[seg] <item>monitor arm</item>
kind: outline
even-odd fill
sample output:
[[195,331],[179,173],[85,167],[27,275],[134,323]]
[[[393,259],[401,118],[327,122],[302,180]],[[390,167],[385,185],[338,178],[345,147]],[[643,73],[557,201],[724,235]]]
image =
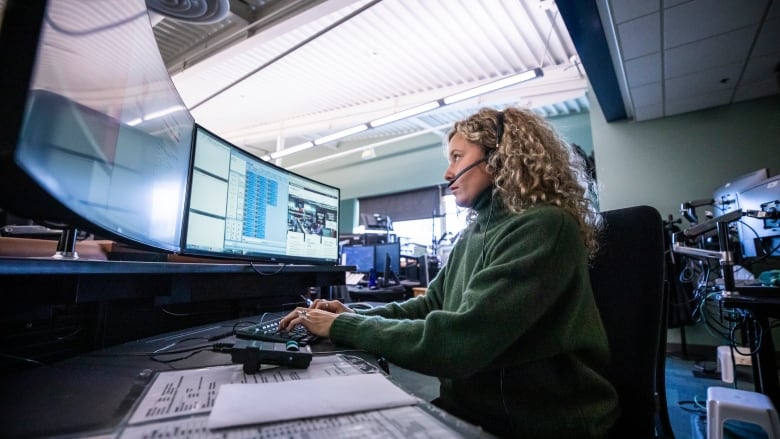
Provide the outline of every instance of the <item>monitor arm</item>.
[[[728,234],[728,224],[739,219],[744,213],[740,210],[736,210],[688,228],[673,235],[673,252],[686,255],[718,260],[720,264],[724,280],[724,295],[729,295],[736,294],[733,269],[734,261],[732,252],[730,249],[730,242]],[[684,246],[686,238],[696,237],[713,229],[717,229],[719,247],[719,251],[708,250]]]
[[699,199],[697,200],[686,201],[681,204],[680,210],[682,215],[690,222],[694,224],[698,223],[698,219],[695,208],[702,206],[711,205],[714,203],[714,199]]

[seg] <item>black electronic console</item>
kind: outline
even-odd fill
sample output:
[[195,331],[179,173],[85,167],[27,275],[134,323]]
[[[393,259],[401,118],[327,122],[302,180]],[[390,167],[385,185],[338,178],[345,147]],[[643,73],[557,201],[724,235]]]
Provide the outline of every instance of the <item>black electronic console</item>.
[[303,369],[308,367],[312,358],[312,352],[309,346],[299,346],[297,342],[293,341],[282,343],[254,340],[245,340],[237,339],[231,350],[231,359],[233,363],[238,363],[243,364],[244,373],[253,374],[259,369],[261,364],[268,364],[284,366]]

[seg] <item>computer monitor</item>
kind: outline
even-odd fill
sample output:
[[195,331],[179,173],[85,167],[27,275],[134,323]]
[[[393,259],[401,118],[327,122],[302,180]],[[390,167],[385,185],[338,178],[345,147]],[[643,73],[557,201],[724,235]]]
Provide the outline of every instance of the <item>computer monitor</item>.
[[739,195],[740,206],[743,211],[743,216],[738,223],[739,234],[743,257],[780,256],[780,221],[777,217],[780,213],[780,175],[766,179],[759,184],[741,191]]
[[183,229],[182,253],[186,254],[262,261],[319,264],[336,264],[338,260],[338,241],[339,189],[301,176],[274,165],[246,152],[196,123],[190,182]]
[[374,267],[378,276],[384,275],[385,265],[388,254],[390,258],[390,263],[389,267],[397,276],[400,272],[400,242],[394,242],[396,243],[378,244],[374,246],[375,254],[375,262]]
[[375,250],[373,246],[343,246],[341,256],[341,265],[356,266],[355,272],[364,273],[368,273],[371,269],[375,267]]
[[733,178],[714,190],[713,195],[713,204],[715,208],[714,214],[716,217],[730,212],[735,210],[740,209],[739,193],[747,188],[753,187],[769,177],[769,172],[768,168],[762,168]]
[[80,229],[101,236],[153,249],[174,252],[179,249],[193,122],[171,80],[157,47],[144,0],[97,2],[51,0],[47,1],[6,1],[0,33],[0,75],[3,79],[3,97],[0,101],[0,187],[0,208],[18,217],[30,219],[51,227]]

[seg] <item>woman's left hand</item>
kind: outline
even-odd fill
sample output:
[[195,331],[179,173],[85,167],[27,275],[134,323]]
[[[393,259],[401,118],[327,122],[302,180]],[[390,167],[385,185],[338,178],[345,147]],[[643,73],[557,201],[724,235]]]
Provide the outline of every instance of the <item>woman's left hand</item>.
[[296,324],[301,324],[314,334],[321,337],[329,337],[330,329],[334,320],[338,317],[338,314],[319,309],[308,308],[302,307],[298,307],[282,319],[279,324],[280,329],[291,330]]

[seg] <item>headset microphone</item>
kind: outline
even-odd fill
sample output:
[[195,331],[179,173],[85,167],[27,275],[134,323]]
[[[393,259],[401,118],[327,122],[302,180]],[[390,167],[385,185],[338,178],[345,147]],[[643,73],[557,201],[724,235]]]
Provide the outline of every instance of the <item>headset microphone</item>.
[[455,182],[458,179],[467,172],[471,170],[473,168],[484,162],[488,162],[486,157],[476,161],[463,169],[455,175],[453,179],[448,183],[448,187],[451,187]]

